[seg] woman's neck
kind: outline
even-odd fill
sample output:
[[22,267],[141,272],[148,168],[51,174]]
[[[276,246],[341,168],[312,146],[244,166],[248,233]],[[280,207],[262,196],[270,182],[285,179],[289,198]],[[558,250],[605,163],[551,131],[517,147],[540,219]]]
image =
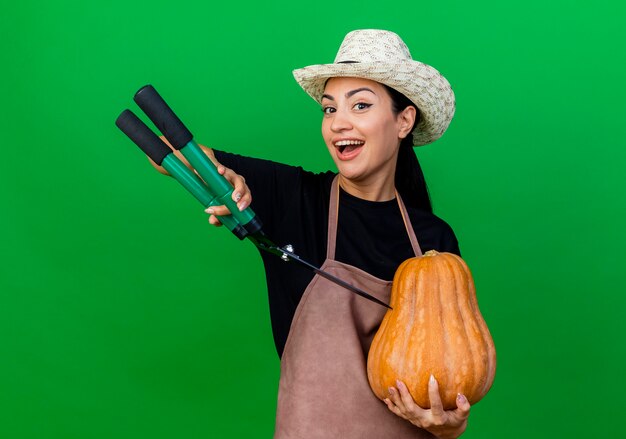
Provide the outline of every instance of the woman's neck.
[[342,189],[348,193],[358,198],[370,201],[388,201],[395,198],[395,184],[393,176],[389,179],[388,177],[355,182],[347,179],[340,174],[339,177],[339,184]]

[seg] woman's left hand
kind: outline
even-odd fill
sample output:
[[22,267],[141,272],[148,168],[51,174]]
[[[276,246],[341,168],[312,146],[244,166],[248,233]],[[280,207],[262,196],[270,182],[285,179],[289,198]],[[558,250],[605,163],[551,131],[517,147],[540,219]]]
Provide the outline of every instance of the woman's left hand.
[[470,405],[465,396],[460,394],[456,398],[457,409],[444,411],[440,396],[437,381],[431,375],[428,388],[431,409],[423,409],[415,403],[406,386],[403,382],[397,380],[397,388],[392,387],[389,389],[390,397],[384,400],[390,410],[397,415],[407,420],[413,424],[428,431],[440,439],[456,439],[465,431],[470,409]]

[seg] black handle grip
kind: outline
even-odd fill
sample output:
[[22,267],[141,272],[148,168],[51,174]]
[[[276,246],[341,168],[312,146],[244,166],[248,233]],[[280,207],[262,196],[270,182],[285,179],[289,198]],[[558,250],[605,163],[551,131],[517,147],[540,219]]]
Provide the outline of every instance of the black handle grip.
[[148,127],[133,113],[127,109],[122,112],[115,122],[116,126],[122,131],[138,146],[160,167],[164,158],[173,151]]
[[193,139],[193,135],[186,127],[171,109],[155,89],[150,85],[146,85],[135,94],[134,99],[137,104],[150,119],[175,149],[179,150]]

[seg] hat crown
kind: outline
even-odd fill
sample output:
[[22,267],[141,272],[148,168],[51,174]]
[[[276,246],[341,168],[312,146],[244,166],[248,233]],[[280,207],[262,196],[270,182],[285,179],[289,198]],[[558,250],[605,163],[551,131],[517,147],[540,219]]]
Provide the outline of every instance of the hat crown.
[[408,48],[398,35],[392,32],[384,30],[356,30],[347,34],[340,47],[334,62],[339,63],[359,62],[360,63],[374,63],[378,62],[393,63],[411,61],[412,58]]

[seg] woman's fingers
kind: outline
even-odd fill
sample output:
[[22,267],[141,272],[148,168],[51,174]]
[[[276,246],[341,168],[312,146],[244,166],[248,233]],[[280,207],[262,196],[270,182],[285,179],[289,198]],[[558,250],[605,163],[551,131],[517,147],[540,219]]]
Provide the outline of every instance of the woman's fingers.
[[404,413],[406,410],[404,406],[404,404],[400,395],[397,389],[393,387],[388,388],[389,394],[389,399],[395,408],[396,407],[400,412],[400,413]]
[[411,413],[415,416],[420,416],[423,414],[424,410],[415,403],[406,385],[402,381],[396,380],[397,388],[399,392],[403,405],[407,411]]
[[219,220],[215,215],[211,215],[208,220],[211,225],[218,227],[222,226],[222,224]]
[[223,216],[231,214],[230,210],[224,205],[221,205],[217,206],[210,206],[209,208],[205,209],[205,212],[211,215]]
[[237,204],[238,209],[241,211],[245,210],[250,204],[252,199],[244,179],[241,177],[235,181],[234,188],[232,195],[232,198]]
[[[226,167],[216,162],[213,162],[216,164],[217,172],[225,178],[233,187],[232,198],[237,204],[237,208],[241,211],[245,210],[251,203],[252,197],[249,189],[245,182],[245,178]],[[204,211],[210,215],[209,219],[209,223],[216,226],[222,225],[217,217],[227,216],[231,214],[231,210],[225,205],[219,205],[217,206],[210,206]]]
[[245,210],[250,204],[252,200],[251,194],[248,187],[245,182],[245,178],[220,164],[217,167],[218,172],[228,180],[233,187],[232,198],[237,204],[238,209],[241,211]]
[[471,407],[469,402],[465,396],[459,393],[457,396],[456,401],[457,408],[454,411],[455,415],[460,419],[468,419]]
[[237,206],[241,212],[244,210],[251,204],[252,199],[251,194],[244,182],[242,187],[235,187],[235,190],[233,192],[233,200],[237,201]]
[[218,206],[211,206],[204,211],[210,215],[208,220],[210,224],[218,227],[222,225],[217,216],[229,215],[230,213],[229,209],[223,205]]
[[431,375],[429,381],[428,387],[430,404],[431,408],[431,413],[434,420],[437,420],[442,418],[444,414],[443,404],[442,403],[439,392],[438,383],[433,375]]
[[165,137],[166,136],[160,135],[162,136],[159,136],[162,141],[173,151],[174,151],[174,149],[172,145],[170,143]]
[[387,405],[388,409],[397,415],[401,417],[404,417],[400,410],[399,409],[389,398],[385,398],[383,402]]
[[385,399],[385,402],[390,410],[399,416],[419,425],[421,420],[428,414],[428,411],[418,406],[414,401],[406,385],[402,381],[398,380],[396,382],[397,387],[389,387],[389,398]]

